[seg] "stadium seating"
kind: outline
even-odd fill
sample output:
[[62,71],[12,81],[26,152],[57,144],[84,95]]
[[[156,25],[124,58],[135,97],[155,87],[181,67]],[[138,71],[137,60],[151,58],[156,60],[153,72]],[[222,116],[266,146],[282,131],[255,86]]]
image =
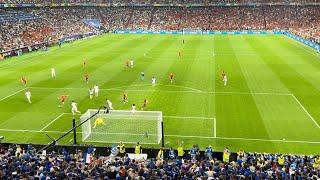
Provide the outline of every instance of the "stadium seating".
[[83,23],[83,19],[95,19],[101,22],[102,26],[108,30],[130,29],[131,30],[174,30],[191,29],[216,30],[288,30],[293,33],[315,42],[319,43],[320,39],[320,15],[319,6],[266,6],[250,7],[246,6],[216,7],[195,7],[189,8],[174,6],[176,7],[133,7],[129,6],[127,7],[112,7],[108,8],[98,7],[84,7],[80,8],[72,7],[50,8],[37,9],[29,8],[16,11],[4,9],[0,9],[0,22],[2,29],[0,33],[0,52],[11,49],[18,48],[50,40],[57,40],[78,34],[97,33],[97,29]]
[[[150,4],[154,3],[161,4],[169,4],[167,3],[175,4],[179,3],[182,4],[186,3],[193,4],[198,4],[219,3],[246,3],[249,1],[243,0],[89,0],[43,0],[4,0],[1,2],[6,3],[19,3],[17,4],[26,3],[36,3],[40,4],[47,3],[47,4],[54,3],[89,3],[87,2],[94,3],[112,3],[133,4]],[[320,2],[317,0],[288,0],[281,2],[277,0],[251,0],[250,3],[286,3],[284,4],[293,3],[311,3]]]
[[0,10],[0,23],[7,22],[15,22],[20,21],[35,20],[39,18],[35,16],[34,15],[22,12],[18,12],[12,11],[3,13],[2,14]]
[[[89,33],[96,34],[102,29],[109,31],[120,30],[147,30],[158,31],[162,30],[179,31],[186,29],[217,30],[287,30],[304,38],[320,44],[320,6],[286,6],[282,5],[272,6],[210,6],[188,7],[188,4],[229,3],[244,3],[244,0],[127,0],[44,0],[3,0],[0,4],[8,3],[12,4],[33,3],[45,4],[58,3],[121,3],[129,5],[138,4],[150,5],[155,4],[181,4],[185,6],[132,6],[110,7],[81,7],[77,6],[73,7],[15,8],[6,8],[0,9],[0,52],[26,47],[45,42],[54,41]],[[148,179],[313,179],[320,179],[320,156],[289,155],[262,153],[252,153],[239,151],[233,159],[227,160],[215,157],[211,159],[204,156],[203,152],[192,159],[187,150],[183,159],[176,157],[169,157],[166,149],[164,158],[160,158],[151,154],[147,160],[138,161],[125,157],[114,156],[108,151],[103,154],[95,153],[93,148],[89,146],[85,151],[77,150],[72,152],[66,149],[58,149],[58,153],[49,150],[46,154],[39,153],[36,148],[31,145],[12,145],[0,146],[0,179]],[[319,3],[319,0],[289,0],[284,3]],[[252,3],[277,3],[277,0],[253,0]],[[95,28],[101,24],[103,28]]]
[[0,147],[0,178],[4,179],[107,179],[173,179],[269,179],[318,179],[320,176],[320,160],[319,156],[286,155],[262,153],[247,153],[240,150],[234,160],[229,162],[214,158],[210,160],[201,155],[192,159],[188,155],[183,158],[167,158],[168,150],[164,152],[164,158],[151,157],[142,161],[138,161],[124,157],[113,156],[118,150],[111,150],[108,155],[99,156],[91,146],[84,150],[74,150],[75,153],[70,153],[64,148],[56,150],[60,153],[52,152],[42,153],[38,154],[33,146],[29,145],[25,146],[15,145],[9,145],[9,147]]

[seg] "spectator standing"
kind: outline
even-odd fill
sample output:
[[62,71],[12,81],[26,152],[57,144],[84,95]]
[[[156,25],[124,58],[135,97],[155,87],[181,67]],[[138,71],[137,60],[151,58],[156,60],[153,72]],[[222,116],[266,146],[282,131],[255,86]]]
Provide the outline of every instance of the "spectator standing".
[[124,157],[126,153],[126,151],[124,143],[121,141],[120,141],[118,146],[117,147],[119,151],[119,155],[120,157]]
[[228,164],[230,156],[230,152],[228,148],[229,147],[226,147],[223,152],[223,162],[227,162]]
[[163,147],[161,147],[158,152],[157,156],[157,160],[163,160],[164,156],[164,151]]
[[191,159],[195,160],[196,159],[197,159],[198,154],[199,156],[199,151],[197,145],[193,145],[193,146],[190,151],[189,154],[190,152]]
[[209,145],[206,149],[204,153],[205,153],[205,156],[207,160],[212,160],[213,150],[211,145]]
[[178,157],[180,159],[182,159],[184,155],[184,150],[181,144],[179,144],[178,149],[177,147]]
[[175,159],[176,157],[176,155],[174,150],[171,146],[168,152],[168,155],[169,159]]
[[142,149],[140,144],[139,143],[138,141],[135,147],[135,154],[141,154]]

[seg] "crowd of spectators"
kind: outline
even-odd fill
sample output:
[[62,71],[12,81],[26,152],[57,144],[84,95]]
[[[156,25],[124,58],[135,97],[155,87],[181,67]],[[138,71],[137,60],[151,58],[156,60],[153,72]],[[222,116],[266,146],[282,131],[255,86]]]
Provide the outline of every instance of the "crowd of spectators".
[[[177,150],[171,148],[166,150],[161,148],[157,154],[146,159],[130,159],[126,152],[124,144],[118,147],[114,146],[106,155],[97,155],[94,148],[90,146],[85,151],[77,150],[72,153],[62,147],[58,152],[37,153],[35,148],[30,145],[24,147],[19,145],[12,145],[0,148],[0,178],[3,179],[115,179],[119,180],[126,179],[226,179],[308,179],[315,180],[320,178],[320,156],[289,155],[262,153],[251,153],[242,151],[238,151],[235,158],[229,159],[230,150],[226,147],[223,153],[223,158],[217,158],[213,156],[214,150],[211,146],[207,147],[205,151],[200,153],[196,145],[185,151],[180,145]],[[120,147],[124,153],[119,154]]]
[[114,3],[135,4],[151,4],[155,3],[160,4],[183,4],[187,3],[192,4],[199,4],[220,3],[271,3],[319,3],[320,1],[318,0],[281,0],[283,1],[275,0],[249,0],[251,1],[245,0],[1,0],[0,3],[16,3],[20,4],[25,3],[36,3],[40,4],[47,3],[47,4],[54,3]]
[[[21,19],[18,21],[0,22],[1,29],[0,34],[0,51],[24,47],[25,46],[29,46],[47,41],[56,41],[59,39],[79,34],[83,34],[96,31],[95,29],[82,23],[81,20],[82,18],[80,13],[74,13],[80,11],[72,8],[45,8],[43,9],[25,9],[22,11],[26,14],[31,14],[38,18],[34,20],[29,20]],[[9,10],[1,13],[8,13],[15,10]],[[89,14],[85,15],[89,17]]]
[[[70,36],[92,32],[97,33],[98,30],[83,23],[81,19],[96,19],[100,21],[104,29],[112,31],[121,29],[146,30],[177,30],[190,29],[213,30],[288,30],[302,37],[318,43],[320,42],[320,6],[261,6],[251,7],[245,6],[219,7],[182,7],[178,6],[168,7],[136,7],[127,6],[125,7],[81,7],[35,8],[19,9],[19,15],[25,17],[34,17],[34,19],[20,20],[7,22],[0,21],[1,30],[0,35],[0,51],[27,46],[48,40],[55,40]],[[0,14],[18,14],[13,12],[17,9],[1,9]]]

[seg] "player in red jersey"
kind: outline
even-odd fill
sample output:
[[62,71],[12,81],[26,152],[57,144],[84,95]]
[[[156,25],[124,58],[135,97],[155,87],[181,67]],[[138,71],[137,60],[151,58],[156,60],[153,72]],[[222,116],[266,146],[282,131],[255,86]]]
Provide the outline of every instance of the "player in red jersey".
[[127,93],[123,92],[122,96],[123,94],[123,103],[124,103],[128,102],[128,97]]
[[61,95],[59,98],[60,103],[58,107],[60,108],[64,106],[64,104],[67,99],[69,95]]
[[125,62],[125,66],[126,68],[130,68],[130,64],[129,60],[126,60]]
[[147,99],[144,99],[143,104],[141,110],[144,110],[146,107],[148,103]]
[[84,79],[87,84],[89,83],[89,74],[87,73],[84,75]]
[[86,67],[88,63],[87,59],[84,59],[83,62],[83,68],[85,68]]
[[25,87],[27,84],[27,78],[24,76],[22,76],[21,78],[21,82]]
[[173,83],[174,79],[174,77],[175,77],[173,73],[170,73],[169,76],[170,83]]
[[227,80],[228,82],[227,77],[227,76],[225,72],[223,71],[221,75],[222,76],[222,80],[224,84],[225,87],[227,84]]
[[226,74],[225,75],[224,69],[221,74],[222,80],[223,78]]

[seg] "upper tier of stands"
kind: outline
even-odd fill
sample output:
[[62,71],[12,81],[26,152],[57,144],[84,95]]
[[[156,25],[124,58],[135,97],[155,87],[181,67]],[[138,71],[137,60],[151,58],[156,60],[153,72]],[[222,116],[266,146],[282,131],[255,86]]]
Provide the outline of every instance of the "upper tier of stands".
[[34,20],[38,19],[38,17],[34,16],[34,15],[22,12],[17,11],[17,12],[15,11],[7,13],[5,12],[1,12],[0,10],[0,23],[9,22],[23,21]]
[[[95,28],[85,25],[82,20],[85,19],[95,19],[99,20],[104,28],[108,30],[131,29],[135,30],[139,29],[144,30],[175,30],[190,29],[217,30],[288,30],[305,38],[315,42],[320,42],[320,6],[231,6],[191,7],[181,7],[177,6],[169,7],[134,7],[128,6],[126,7],[64,7],[52,8],[48,7],[44,8],[8,8],[0,9],[0,17],[4,14],[4,18],[0,22],[1,27],[0,38],[0,52],[5,50],[27,46],[47,40],[55,40],[78,34],[93,32],[98,32]],[[11,21],[20,18],[29,21]]]
[[0,3],[20,3],[18,4],[27,3],[32,3],[45,4],[45,3],[49,4],[54,3],[114,3],[133,4],[155,4],[153,3],[160,4],[199,4],[220,3],[320,3],[320,0],[267,0],[249,0],[251,1],[245,0],[4,0]]

